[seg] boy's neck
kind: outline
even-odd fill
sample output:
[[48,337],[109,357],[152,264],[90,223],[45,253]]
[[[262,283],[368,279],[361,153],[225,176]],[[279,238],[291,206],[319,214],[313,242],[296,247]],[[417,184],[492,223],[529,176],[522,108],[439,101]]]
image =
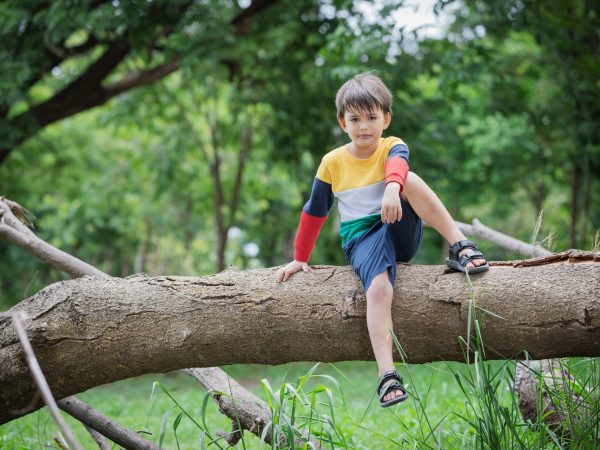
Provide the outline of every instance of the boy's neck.
[[376,150],[378,146],[378,143],[373,144],[372,146],[366,147],[361,147],[357,146],[354,142],[352,142],[346,146],[351,155],[359,159],[368,159]]

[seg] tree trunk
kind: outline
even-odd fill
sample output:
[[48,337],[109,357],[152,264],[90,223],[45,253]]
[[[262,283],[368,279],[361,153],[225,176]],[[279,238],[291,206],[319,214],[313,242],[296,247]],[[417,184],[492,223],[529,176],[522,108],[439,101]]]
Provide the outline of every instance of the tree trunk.
[[[102,384],[151,372],[163,372],[192,366],[207,367],[241,363],[279,364],[294,361],[372,360],[373,356],[366,325],[364,292],[351,267],[315,266],[313,272],[296,274],[287,283],[274,283],[275,268],[246,271],[231,269],[219,274],[203,277],[154,277],[136,276],[125,279],[85,277],[53,284],[12,308],[27,314],[26,330],[55,397],[62,398]],[[572,251],[529,261],[496,263],[487,273],[472,276],[478,313],[489,312],[481,324],[488,357],[514,356],[525,349],[536,359],[566,356],[600,356],[600,253]],[[395,330],[410,363],[444,360],[465,360],[458,336],[467,336],[467,319],[470,307],[465,276],[459,273],[450,273],[441,266],[399,265],[392,310]],[[4,317],[0,322],[0,424],[16,418],[11,412],[27,405],[36,394],[10,319]]]
[[145,217],[144,222],[144,233],[135,258],[134,269],[134,273],[144,272],[146,269],[148,254],[148,248],[150,244],[152,236],[152,225],[149,219]]
[[557,360],[547,359],[540,361],[525,361],[516,365],[514,380],[514,390],[518,394],[520,411],[524,419],[535,423],[541,420],[560,438],[567,436],[573,431],[572,427],[578,422],[583,422],[585,417],[591,414],[589,404],[584,398],[591,402],[598,401],[598,395],[593,395],[585,385],[579,387],[568,369]]
[[581,179],[582,171],[575,155],[573,163],[574,165],[571,183],[571,212],[569,236],[570,248],[577,248],[577,229],[579,210],[579,201],[581,186]]

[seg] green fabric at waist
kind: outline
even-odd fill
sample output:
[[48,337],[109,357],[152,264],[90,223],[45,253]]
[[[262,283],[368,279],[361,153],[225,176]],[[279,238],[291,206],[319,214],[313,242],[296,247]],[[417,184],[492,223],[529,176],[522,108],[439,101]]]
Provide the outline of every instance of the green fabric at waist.
[[381,220],[381,214],[374,214],[366,216],[360,218],[348,221],[341,222],[340,227],[340,235],[342,239],[342,246],[344,245],[352,239],[359,236],[372,226],[377,221]]

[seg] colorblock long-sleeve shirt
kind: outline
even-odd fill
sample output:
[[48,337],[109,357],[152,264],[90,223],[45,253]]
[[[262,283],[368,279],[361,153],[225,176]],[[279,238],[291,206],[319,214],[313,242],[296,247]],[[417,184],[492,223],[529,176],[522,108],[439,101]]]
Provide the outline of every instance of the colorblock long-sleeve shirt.
[[295,241],[295,260],[308,262],[319,233],[329,214],[334,198],[338,198],[338,207],[341,218],[340,233],[343,245],[362,234],[381,218],[382,199],[385,187],[389,182],[398,182],[402,190],[408,171],[409,148],[401,139],[396,137],[381,138],[375,152],[368,159],[360,159],[351,155],[346,146],[339,147],[324,156],[318,169],[313,184],[310,198],[303,209]]

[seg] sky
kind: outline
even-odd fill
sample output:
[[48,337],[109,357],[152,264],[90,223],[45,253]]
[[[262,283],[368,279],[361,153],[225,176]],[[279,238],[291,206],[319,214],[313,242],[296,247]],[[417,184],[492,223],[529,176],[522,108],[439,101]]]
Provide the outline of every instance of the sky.
[[[398,9],[392,14],[398,28],[404,28],[406,32],[411,32],[418,29],[417,34],[421,37],[437,38],[442,37],[450,19],[450,14],[442,12],[437,17],[434,13],[434,6],[438,0],[407,0],[402,7]],[[361,1],[357,3],[366,17],[371,17],[376,21],[376,16],[377,6],[382,2],[379,0],[372,1]]]
[[[398,27],[405,27],[406,31],[411,32],[417,28],[422,27],[418,32],[420,37],[441,37],[449,21],[450,14],[441,12],[439,16],[435,15],[433,10],[437,0],[406,0],[403,6],[396,11],[393,15]],[[356,0],[355,5],[364,16],[375,21],[383,3],[383,0]],[[322,10],[325,16],[334,13],[335,9],[325,0]],[[238,5],[243,8],[247,8],[251,4],[251,0],[238,0]]]
[[[460,7],[460,2],[456,1],[435,14],[433,9],[438,0],[404,0],[403,5],[392,13],[394,27],[391,34],[391,40],[387,56],[390,63],[401,53],[417,54],[419,49],[419,42],[427,38],[434,39],[444,38],[447,34],[447,30],[453,19],[456,8]],[[369,22],[376,22],[381,15],[381,10],[386,0],[355,0],[355,6],[362,16]],[[348,22],[351,26],[357,22],[349,18]]]
[[[388,56],[392,59],[401,52],[414,53],[418,51],[418,42],[427,38],[442,38],[447,35],[446,31],[454,17],[455,10],[460,7],[460,0],[454,2],[439,11],[437,16],[434,12],[434,7],[438,0],[405,0],[402,6],[397,8],[391,15],[393,26],[391,33],[392,38]],[[354,0],[354,5],[357,12],[357,16],[351,16],[348,11],[336,9],[332,4],[332,0],[323,0],[321,7],[321,13],[324,17],[331,18],[337,17],[345,19],[350,27],[356,30],[357,34],[360,34],[360,21],[358,15],[367,23],[376,23],[382,16],[382,10],[387,2],[383,0]]]

